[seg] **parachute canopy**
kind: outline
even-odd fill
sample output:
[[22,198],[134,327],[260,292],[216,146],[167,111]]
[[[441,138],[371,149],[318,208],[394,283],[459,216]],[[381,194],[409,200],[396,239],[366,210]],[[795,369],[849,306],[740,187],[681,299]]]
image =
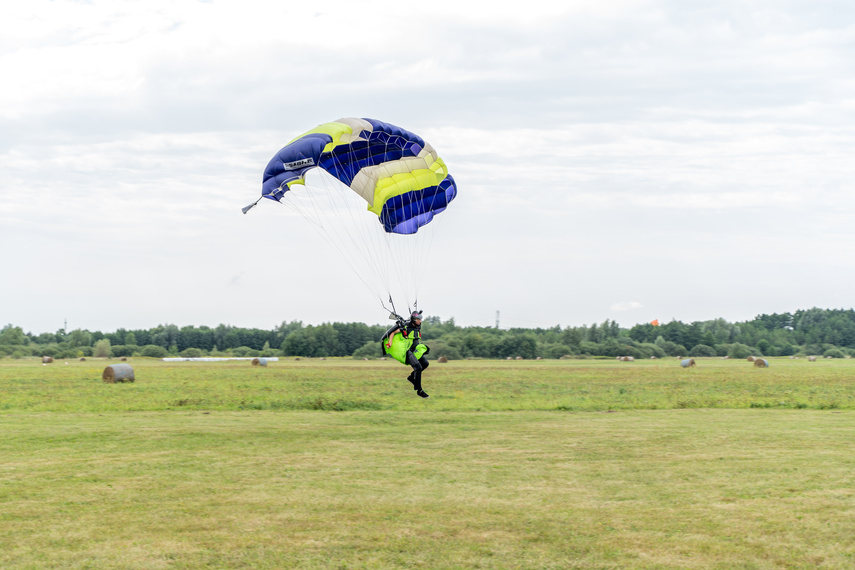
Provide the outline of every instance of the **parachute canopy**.
[[414,234],[448,206],[457,194],[457,187],[445,164],[430,144],[417,135],[399,127],[372,119],[345,118],[321,125],[296,138],[278,152],[267,165],[263,175],[262,197],[278,201],[296,184],[303,184],[307,171],[317,167],[329,173],[365,200],[370,211],[377,215],[386,233]]

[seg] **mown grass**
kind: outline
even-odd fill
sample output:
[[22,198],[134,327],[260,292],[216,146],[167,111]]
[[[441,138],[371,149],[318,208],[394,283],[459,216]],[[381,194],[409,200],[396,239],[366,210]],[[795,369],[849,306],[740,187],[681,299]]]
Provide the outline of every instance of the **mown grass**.
[[[855,409],[855,360],[773,360],[769,369],[759,369],[744,361],[702,360],[696,368],[683,370],[675,359],[627,363],[608,361],[468,361],[432,364],[425,374],[424,386],[431,395],[430,409],[440,411],[495,411],[540,410],[588,411],[645,409],[736,408]],[[414,395],[405,377],[409,369],[393,361],[313,360],[284,360],[265,367],[252,367],[246,362],[196,363],[188,362],[169,363],[144,359],[132,361],[137,379],[136,383],[107,385],[100,378],[107,361],[59,362],[45,366],[31,361],[0,361],[0,411],[152,411],[176,409],[221,410],[422,410],[426,404]]]
[[855,566],[855,412],[852,407],[852,361],[776,361],[765,371],[743,362],[703,361],[695,370],[683,370],[674,362],[462,362],[431,366],[425,377],[432,399],[417,399],[401,376],[407,369],[384,362],[284,361],[261,370],[242,363],[165,363],[134,360],[137,383],[104,385],[99,378],[105,363],[0,362],[0,568],[850,568]]

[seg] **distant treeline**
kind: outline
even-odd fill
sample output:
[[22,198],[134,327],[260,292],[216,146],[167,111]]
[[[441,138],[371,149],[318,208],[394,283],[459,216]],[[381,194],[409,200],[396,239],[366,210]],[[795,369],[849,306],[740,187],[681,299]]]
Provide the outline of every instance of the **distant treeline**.
[[[525,358],[600,357],[631,356],[638,358],[674,356],[729,356],[735,358],[759,356],[820,355],[841,358],[855,354],[855,310],[813,308],[792,313],[760,315],[750,321],[733,323],[720,319],[687,323],[676,321],[660,325],[639,324],[627,329],[607,319],[604,323],[572,327],[494,329],[489,327],[462,327],[456,325],[453,318],[443,321],[438,317],[428,317],[423,324],[423,337],[431,349],[430,357],[446,356],[451,359],[521,357]],[[78,329],[53,333],[32,334],[10,324],[0,330],[0,356],[16,358],[31,356],[52,356],[56,358],[142,356],[155,357],[178,356],[288,356],[321,357],[352,356],[358,358],[379,357],[379,340],[387,327],[360,323],[327,323],[310,326],[293,320],[270,330],[241,328],[222,324],[216,327],[163,325],[150,329],[126,330],[105,333]]]

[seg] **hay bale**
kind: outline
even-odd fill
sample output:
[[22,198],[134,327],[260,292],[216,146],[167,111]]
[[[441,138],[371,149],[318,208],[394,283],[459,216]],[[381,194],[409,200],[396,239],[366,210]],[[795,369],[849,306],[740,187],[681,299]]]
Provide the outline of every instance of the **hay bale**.
[[680,363],[681,367],[685,368],[689,367],[693,367],[697,364],[696,363],[694,359],[682,359]]
[[85,357],[81,357],[80,359],[79,357],[79,361],[84,362],[86,361],[86,358]]
[[521,356],[516,356],[516,360],[522,360],[525,358]]
[[755,367],[766,368],[770,365],[769,364],[768,360],[757,358],[759,359],[755,359],[754,364]]
[[49,363],[53,363],[54,361],[53,357],[47,356],[43,356],[42,359],[42,363],[45,364]]
[[127,357],[121,357],[120,361],[125,362],[127,361]]
[[124,364],[116,364],[105,367],[102,378],[105,383],[130,382],[134,382],[135,378],[133,369],[130,365]]
[[437,362],[442,363],[446,363],[448,362],[448,358],[445,356],[440,356],[437,361]]
[[253,358],[252,362],[252,366],[261,366],[266,367],[267,365],[267,360],[264,358]]
[[628,356],[619,357],[620,361],[627,362],[634,362],[634,357]]
[[815,362],[817,358],[815,357],[817,356],[809,356],[808,359],[811,362]]
[[747,359],[747,361],[751,362],[755,362],[757,359],[753,356],[748,356]]

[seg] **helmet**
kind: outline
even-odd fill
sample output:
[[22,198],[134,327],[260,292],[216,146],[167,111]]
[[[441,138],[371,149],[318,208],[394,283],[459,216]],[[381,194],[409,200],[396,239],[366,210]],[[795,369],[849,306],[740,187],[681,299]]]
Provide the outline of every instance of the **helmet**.
[[411,315],[411,320],[422,319],[422,311],[420,310],[418,311],[413,311]]

